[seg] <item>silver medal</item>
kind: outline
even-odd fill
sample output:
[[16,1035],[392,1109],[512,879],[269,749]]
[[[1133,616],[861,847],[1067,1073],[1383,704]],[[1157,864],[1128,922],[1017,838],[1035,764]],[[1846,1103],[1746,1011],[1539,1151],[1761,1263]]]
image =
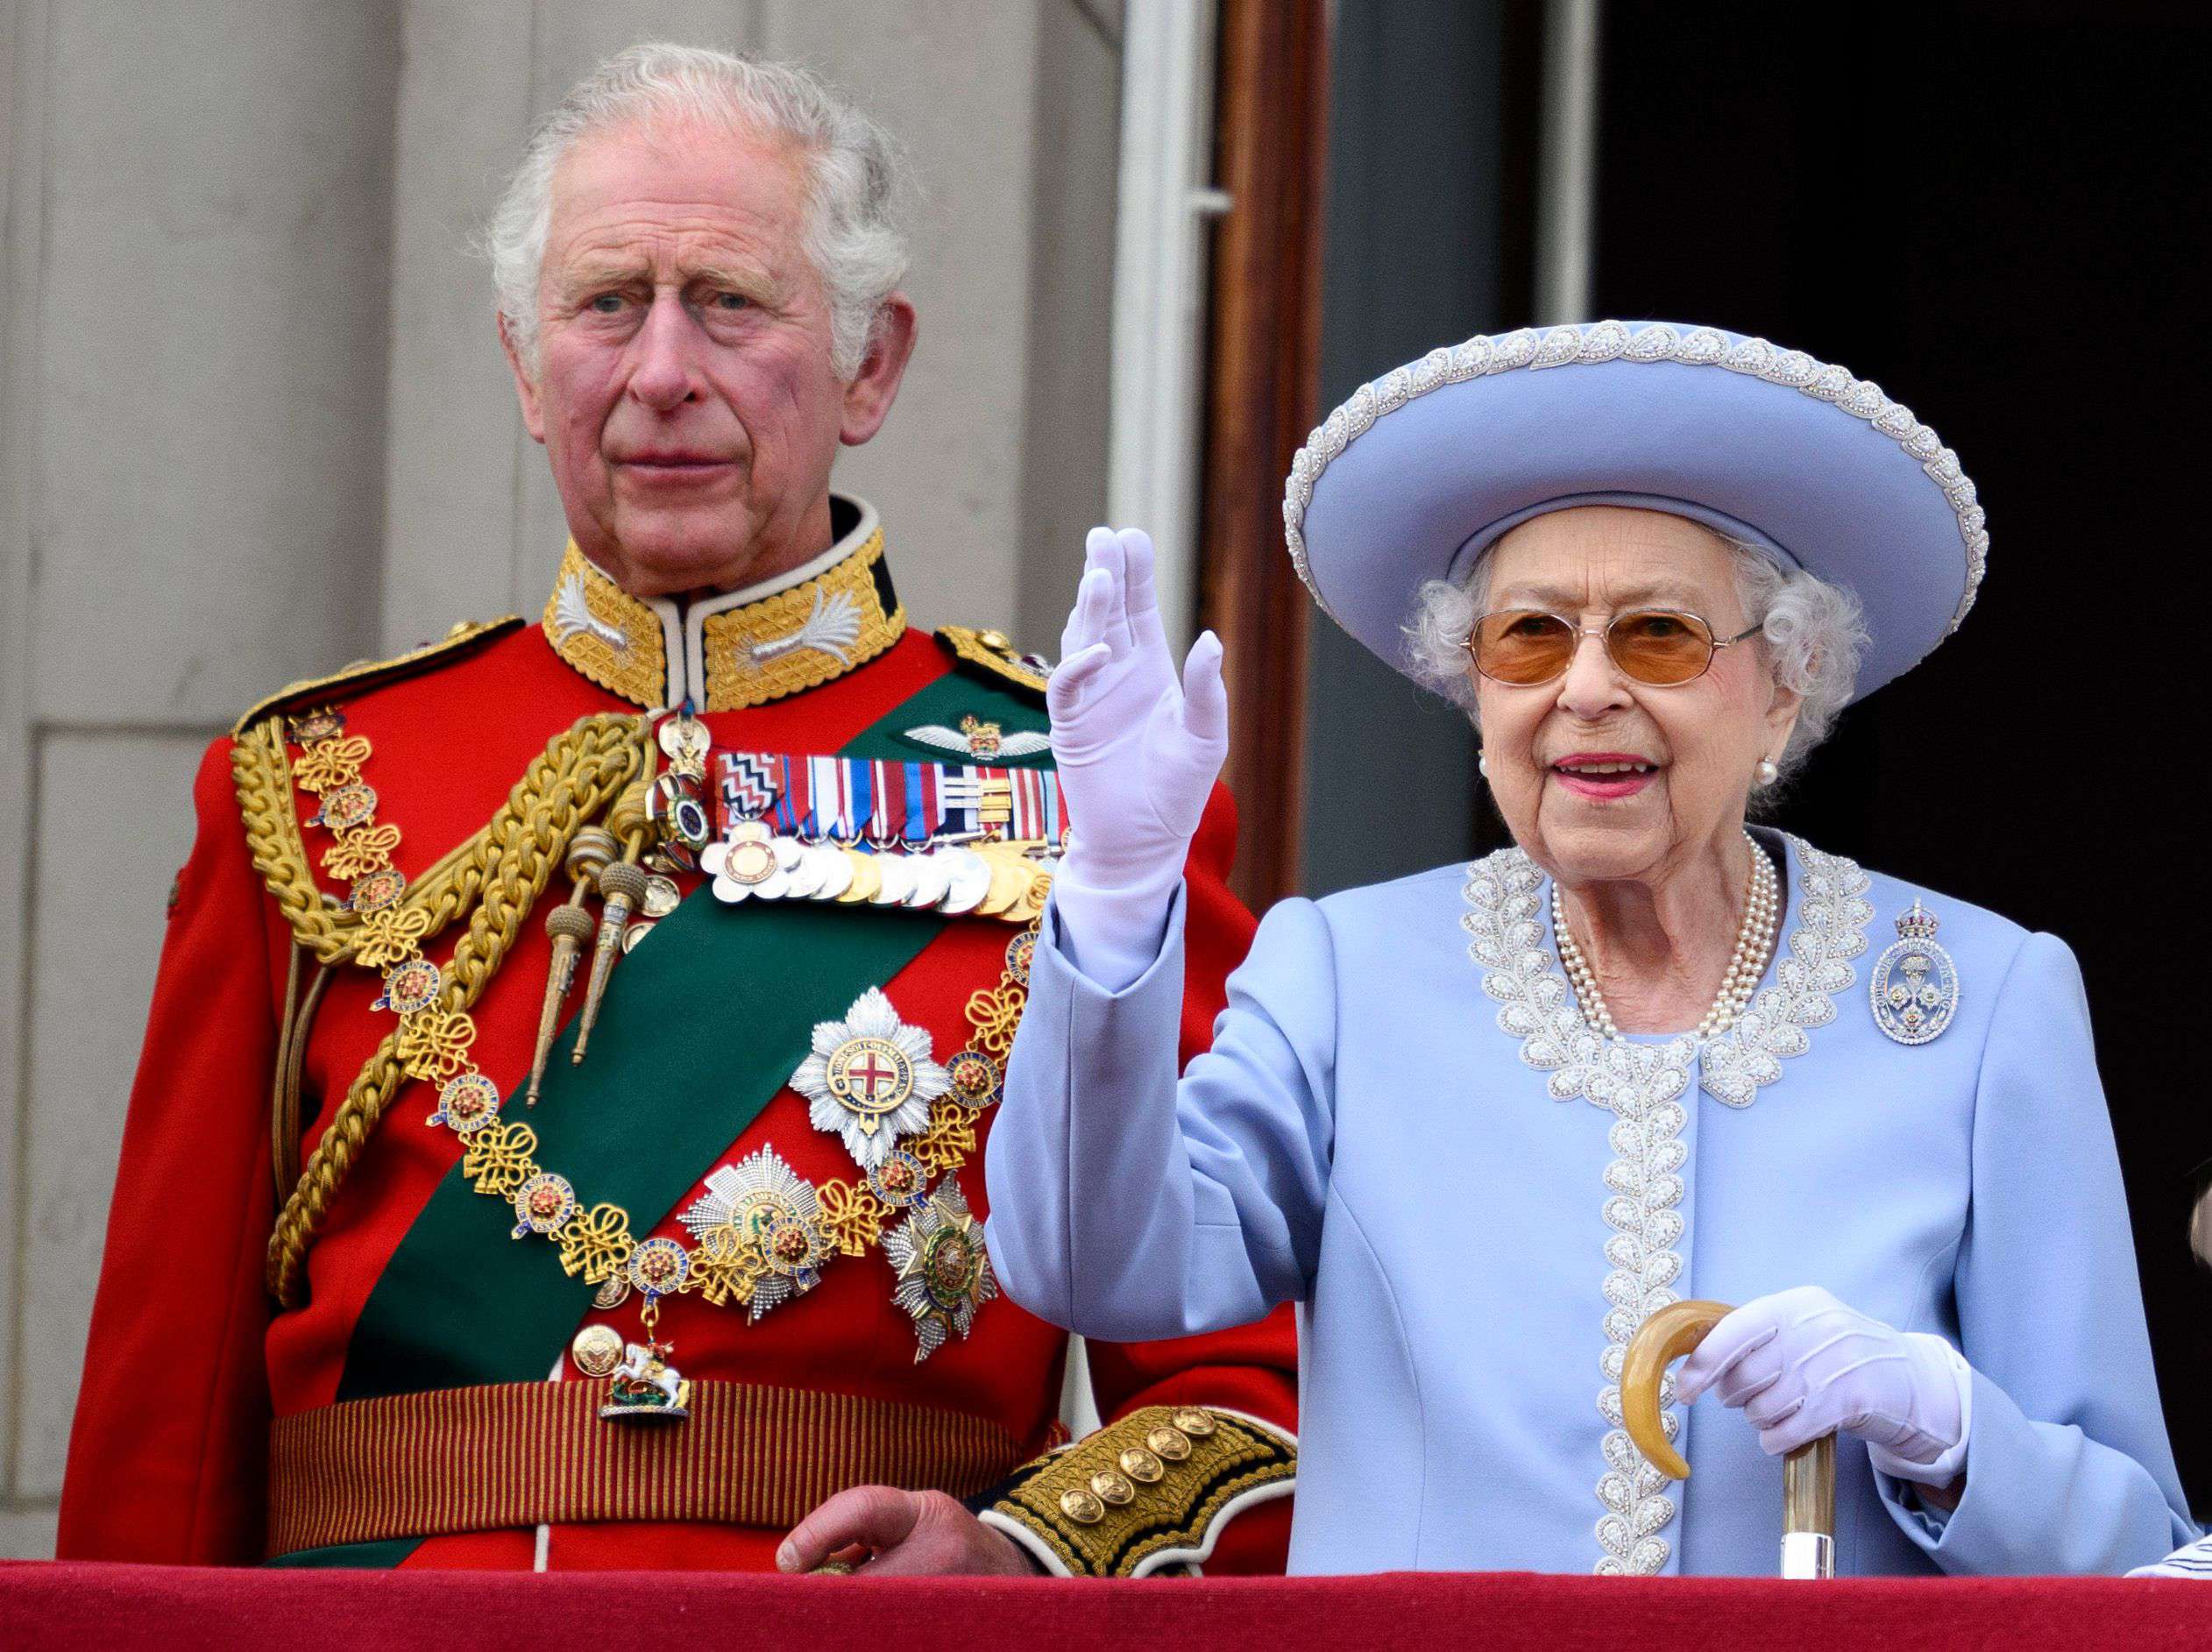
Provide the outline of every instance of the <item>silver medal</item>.
[[879,854],[880,886],[876,893],[870,897],[870,904],[880,906],[902,905],[913,890],[913,857],[902,853]]
[[946,893],[950,869],[941,851],[934,851],[913,859],[914,886],[904,903],[910,907],[921,910],[935,909],[943,900]]
[[852,864],[840,849],[831,844],[818,844],[810,847],[805,860],[811,872],[812,898],[826,900],[834,899],[850,887],[853,878]]
[[948,872],[946,892],[939,909],[951,915],[971,912],[989,894],[992,879],[992,869],[983,857],[968,849],[956,847],[943,852]]

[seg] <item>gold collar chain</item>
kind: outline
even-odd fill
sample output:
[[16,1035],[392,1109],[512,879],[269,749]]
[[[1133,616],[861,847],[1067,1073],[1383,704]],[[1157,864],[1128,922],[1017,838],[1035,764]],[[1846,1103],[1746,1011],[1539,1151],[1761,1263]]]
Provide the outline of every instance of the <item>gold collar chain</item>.
[[536,1133],[528,1124],[502,1117],[503,1095],[472,1058],[478,1028],[466,1010],[442,1003],[443,974],[421,952],[428,920],[401,905],[407,882],[391,861],[401,831],[377,819],[378,796],[362,777],[372,744],[346,732],[342,713],[320,709],[290,720],[289,732],[301,749],[293,770],[297,787],[319,803],[313,820],[335,835],[323,868],[351,883],[348,904],[362,921],[354,961],[383,973],[386,990],[376,1004],[400,1017],[395,1052],[406,1076],[438,1085],[438,1106],[426,1122],[451,1128],[465,1142],[462,1170],[476,1192],[512,1204],[516,1239],[533,1234],[555,1243],[563,1271],[598,1288],[597,1305],[610,1309],[637,1291],[646,1344],[627,1348],[609,1326],[586,1326],[571,1351],[586,1375],[616,1377],[616,1396],[601,1414],[684,1414],[680,1380],[654,1335],[662,1297],[697,1293],[712,1305],[748,1307],[751,1317],[813,1287],[821,1266],[880,1244],[898,1275],[894,1297],[915,1322],[918,1363],[955,1333],[965,1337],[976,1308],[997,1294],[980,1233],[956,1179],[977,1145],[975,1123],[1000,1097],[1005,1065],[1024,1004],[1042,913],[1009,943],[997,986],[972,995],[965,1009],[972,1036],[947,1067],[953,1088],[932,1104],[927,1125],[877,1171],[854,1181],[803,1182],[766,1149],[742,1166],[773,1176],[772,1198],[699,1235],[695,1247],[668,1237],[635,1238],[626,1209],[606,1202],[586,1206],[571,1180],[535,1161]]
[[630,596],[570,542],[542,620],[545,635],[560,656],[585,677],[642,708],[677,707],[689,699],[695,709],[718,713],[757,705],[833,681],[888,650],[904,633],[907,620],[884,567],[883,535],[872,509],[861,504],[856,525],[821,557],[778,581],[685,602]]

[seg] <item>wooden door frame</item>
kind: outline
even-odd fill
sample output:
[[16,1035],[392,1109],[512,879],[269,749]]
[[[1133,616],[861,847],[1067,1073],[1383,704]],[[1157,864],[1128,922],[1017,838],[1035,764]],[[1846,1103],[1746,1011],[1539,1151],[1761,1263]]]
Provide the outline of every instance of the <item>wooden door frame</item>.
[[1280,500],[1291,461],[1316,419],[1322,303],[1322,258],[1327,138],[1329,0],[1220,0],[1215,177],[1229,204],[1216,223],[1212,254],[1198,553],[1202,620],[1221,637],[1230,696],[1230,747],[1225,776],[1237,801],[1242,828],[1232,886],[1258,911],[1298,889],[1303,811],[1307,639],[1311,602],[1291,566],[1284,542]]

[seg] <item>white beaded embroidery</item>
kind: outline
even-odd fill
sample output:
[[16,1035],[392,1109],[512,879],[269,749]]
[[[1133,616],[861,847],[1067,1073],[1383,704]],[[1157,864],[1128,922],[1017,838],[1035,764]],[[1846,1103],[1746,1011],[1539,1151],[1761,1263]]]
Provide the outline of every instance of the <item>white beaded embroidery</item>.
[[1324,611],[1336,618],[1310,575],[1302,532],[1303,518],[1322,471],[1384,414],[1445,385],[1499,372],[1617,361],[1714,365],[1798,390],[1861,418],[1899,444],[1944,493],[1955,514],[1966,552],[1966,587],[1948,627],[1954,632],[1970,610],[1985,574],[1989,535],[1974,484],[1963,474],[1956,455],[1905,407],[1890,400],[1877,385],[1796,351],[1783,351],[1755,337],[1733,344],[1710,328],[1681,333],[1667,323],[1652,323],[1632,330],[1620,321],[1604,321],[1582,328],[1562,324],[1541,334],[1526,329],[1496,338],[1480,335],[1453,348],[1443,348],[1359,389],[1315,429],[1293,459],[1283,506],[1287,542],[1295,571]]
[[[1470,866],[1462,920],[1485,994],[1499,1003],[1498,1027],[1521,1041],[1521,1060],[1548,1075],[1547,1092],[1558,1102],[1585,1099],[1613,1113],[1603,1216],[1609,1230],[1599,1411],[1611,1426],[1601,1442],[1606,1467],[1595,1490],[1605,1512],[1597,1523],[1599,1574],[1653,1575],[1666,1566],[1671,1546],[1660,1534],[1677,1514],[1663,1477],[1637,1450],[1623,1429],[1620,1383],[1627,1344],[1649,1314],[1676,1300],[1683,1230],[1684,1094],[1700,1040],[1686,1034],[1654,1046],[1606,1039],[1587,1024],[1542,939],[1542,875],[1522,851],[1510,847]],[[1762,1086],[1781,1077],[1780,1059],[1808,1048],[1807,1032],[1835,1018],[1834,999],[1855,980],[1849,961],[1863,953],[1874,909],[1861,897],[1869,882],[1856,864],[1790,839],[1804,873],[1788,956],[1776,967],[1777,983],[1760,993],[1748,1013],[1725,1034],[1703,1042],[1702,1088],[1731,1107],[1748,1107]],[[1670,1440],[1679,1429],[1672,1372],[1662,1378],[1663,1424]]]

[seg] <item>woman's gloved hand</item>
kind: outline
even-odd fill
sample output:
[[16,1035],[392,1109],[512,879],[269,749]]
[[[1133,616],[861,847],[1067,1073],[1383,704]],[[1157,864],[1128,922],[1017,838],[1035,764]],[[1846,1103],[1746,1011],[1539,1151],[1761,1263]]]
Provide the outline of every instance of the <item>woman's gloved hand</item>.
[[1825,1288],[1803,1287],[1761,1297],[1736,1309],[1714,1328],[1681,1366],[1677,1391],[1686,1404],[1711,1388],[1725,1407],[1742,1408],[1768,1454],[1782,1455],[1830,1432],[1842,1431],[1866,1441],[1875,1468],[1895,1478],[1939,1488],[1955,1479],[1965,1466],[1970,1421],[1971,1371],[1963,1358],[1939,1336],[1899,1331],[1842,1303]]
[[1196,639],[1179,679],[1156,604],[1152,542],[1144,532],[1101,528],[1088,534],[1083,574],[1048,691],[1053,748],[1074,834],[1054,885],[1064,945],[1080,970],[1099,985],[1117,992],[1137,979],[1154,959],[1189,847],[1227,751],[1227,698],[1221,674],[1222,645],[1210,631]]

